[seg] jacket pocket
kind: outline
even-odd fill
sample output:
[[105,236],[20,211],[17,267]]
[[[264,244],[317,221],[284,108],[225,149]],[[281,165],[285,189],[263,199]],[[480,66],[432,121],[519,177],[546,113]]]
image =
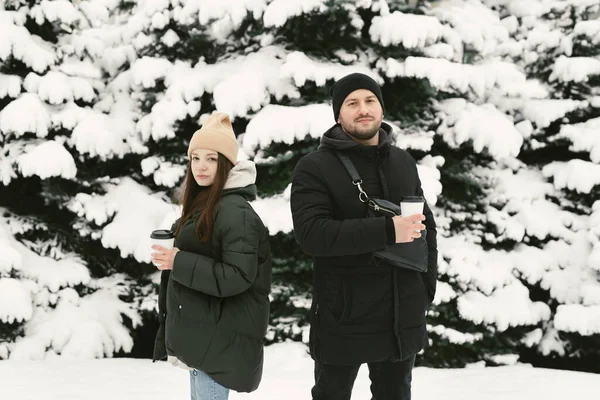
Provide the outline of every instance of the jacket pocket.
[[[350,327],[354,333],[368,333],[381,332],[392,329],[391,324],[393,316],[393,298],[391,273],[386,272],[364,273],[352,275],[348,274],[337,274],[329,273],[323,274],[322,290],[319,304],[322,317],[336,325]],[[335,327],[327,325],[329,329]]]
[[204,322],[216,325],[220,317],[221,307],[221,299],[206,294],[189,288],[171,279],[169,289],[171,293],[168,299],[170,303],[168,308],[169,312],[173,311],[177,313],[182,317],[191,320]]
[[329,312],[337,322],[341,322],[344,317],[346,305],[346,301],[344,293],[344,281],[343,277],[337,274],[325,273],[323,276],[322,289],[320,305],[324,309],[320,312]]
[[390,321],[393,315],[393,295],[391,274],[385,273],[376,273],[344,278],[342,286],[343,298],[343,306],[339,322],[343,325],[356,325],[368,327],[370,326],[377,330],[385,330],[384,326]]

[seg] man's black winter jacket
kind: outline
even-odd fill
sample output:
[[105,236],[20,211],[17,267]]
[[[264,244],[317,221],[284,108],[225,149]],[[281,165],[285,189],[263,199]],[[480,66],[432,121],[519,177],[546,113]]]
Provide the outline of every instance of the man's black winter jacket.
[[435,223],[432,212],[426,204],[424,212],[429,252],[428,272],[424,274],[377,263],[371,254],[396,240],[392,219],[383,217],[366,218],[367,206],[359,201],[357,189],[334,151],[342,151],[350,157],[364,182],[363,187],[370,197],[380,197],[398,204],[402,196],[423,195],[414,159],[409,154],[392,144],[391,127],[384,123],[379,133],[379,146],[365,146],[351,139],[338,124],[324,133],[318,150],[301,158],[294,171],[291,195],[291,205],[295,234],[303,250],[314,258],[313,287],[313,303],[311,309],[310,349],[312,357],[324,364],[355,364],[369,362],[405,359],[415,354],[428,344],[425,320],[426,310],[435,293],[437,269],[437,248]]

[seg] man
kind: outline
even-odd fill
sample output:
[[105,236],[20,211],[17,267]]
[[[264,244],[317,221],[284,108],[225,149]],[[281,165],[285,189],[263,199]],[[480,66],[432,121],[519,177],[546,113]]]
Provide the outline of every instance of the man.
[[[436,227],[432,213],[425,202],[424,214],[407,217],[366,217],[367,206],[359,200],[357,190],[344,166],[335,153],[342,152],[350,158],[362,179],[362,188],[370,197],[386,199],[398,204],[403,196],[423,195],[415,160],[407,153],[392,144],[391,127],[383,122],[384,103],[379,85],[367,75],[353,73],[341,79],[332,87],[333,107],[336,124],[323,134],[319,148],[299,161],[294,171],[291,194],[291,205],[295,234],[303,250],[314,258],[313,285],[313,301],[311,309],[310,353],[315,362],[315,384],[311,392],[313,400],[349,400],[360,364],[368,363],[372,395],[375,400],[410,399],[412,372],[416,354],[428,344],[425,322],[426,309],[435,295],[437,267]],[[383,249],[388,244],[410,242],[419,237],[425,226],[428,251],[428,271],[423,273],[391,266],[373,257],[373,252]]]

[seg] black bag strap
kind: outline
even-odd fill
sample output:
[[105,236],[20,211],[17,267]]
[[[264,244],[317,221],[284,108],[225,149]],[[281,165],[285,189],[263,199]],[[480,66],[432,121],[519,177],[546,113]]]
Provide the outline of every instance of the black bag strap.
[[344,165],[351,178],[353,182],[357,182],[361,181],[362,183],[362,180],[359,174],[354,165],[350,159],[347,155],[342,153],[343,152],[336,151],[336,154],[341,161]]
[[364,203],[366,203],[369,201],[369,197],[367,193],[363,189],[361,185],[362,184],[362,180],[359,174],[354,165],[348,156],[339,151],[334,151],[344,166],[351,178],[354,185],[358,188],[359,192],[359,200]]

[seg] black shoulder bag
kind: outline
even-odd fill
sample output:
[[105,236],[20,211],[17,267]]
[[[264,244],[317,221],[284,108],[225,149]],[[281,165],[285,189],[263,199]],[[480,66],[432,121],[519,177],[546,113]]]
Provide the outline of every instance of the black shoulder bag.
[[[387,244],[384,249],[374,252],[374,257],[383,261],[391,266],[398,267],[420,272],[426,272],[428,267],[428,248],[426,240],[426,230],[422,230],[420,238],[416,238],[413,242],[403,243]],[[367,217],[391,217],[401,215],[401,207],[387,200],[383,199],[370,198],[366,192],[361,188],[362,180],[351,160],[343,153],[336,151],[337,156],[341,161],[352,179],[352,183],[356,186],[359,192],[358,198],[363,203],[367,204]]]

